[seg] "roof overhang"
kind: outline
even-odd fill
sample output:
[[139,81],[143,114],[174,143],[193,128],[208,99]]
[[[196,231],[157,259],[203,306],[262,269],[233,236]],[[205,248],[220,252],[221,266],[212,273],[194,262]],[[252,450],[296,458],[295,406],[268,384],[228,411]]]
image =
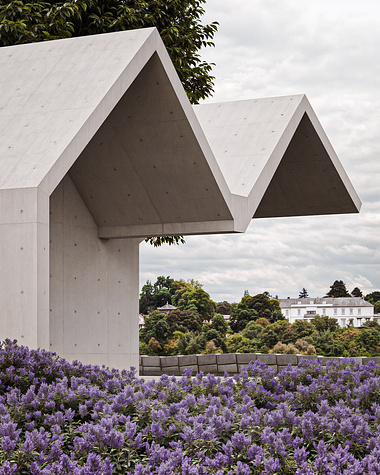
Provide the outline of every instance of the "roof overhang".
[[68,173],[98,226],[100,238],[142,237],[158,235],[244,232],[252,218],[357,212],[360,208],[360,201],[305,96],[294,96],[191,106],[157,31],[152,28],[0,48],[0,135],[1,163],[0,190],[37,188],[48,197]]

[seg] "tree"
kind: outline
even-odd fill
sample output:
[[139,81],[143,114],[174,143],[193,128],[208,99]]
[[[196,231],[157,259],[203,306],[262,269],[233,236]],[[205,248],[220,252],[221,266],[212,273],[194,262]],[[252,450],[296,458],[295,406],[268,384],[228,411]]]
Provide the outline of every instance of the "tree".
[[326,315],[321,315],[323,316],[316,315],[311,321],[312,325],[314,325],[314,326],[318,332],[329,330],[333,332],[337,330],[339,327],[338,320],[335,318],[330,317]]
[[231,315],[232,309],[233,308],[231,304],[226,301],[222,301],[224,302],[217,303],[216,306],[216,313],[218,313],[222,315]]
[[197,334],[201,332],[203,323],[200,314],[195,310],[181,310],[177,309],[169,312],[167,316],[167,322],[169,323],[172,332],[179,331],[183,333],[190,332]]
[[358,287],[356,287],[352,290],[351,295],[354,297],[363,297],[363,295],[361,291]]
[[[164,313],[157,311],[153,311],[145,320],[145,324],[144,328],[140,332],[140,336],[145,343],[148,344],[152,338],[159,343],[162,348],[172,334],[172,332],[169,324],[167,321],[166,316]],[[157,346],[155,342],[153,344]]]
[[350,295],[347,290],[346,287],[345,283],[341,280],[337,280],[330,286],[330,290],[326,295],[326,297],[338,298],[345,297],[350,297]]
[[169,277],[159,276],[154,284],[153,284],[148,280],[141,289],[139,303],[139,312],[145,314],[146,314],[164,305],[168,302],[171,302],[172,295],[174,294],[173,284],[175,280]]
[[365,300],[373,304],[374,304],[379,301],[380,301],[380,291],[375,291],[370,293],[365,296]]
[[308,338],[306,337],[311,337],[312,335],[317,333],[315,328],[313,324],[309,322],[302,320],[296,320],[293,324],[286,329],[283,335],[283,340],[282,338],[283,343],[294,343],[301,338],[303,340]]
[[211,299],[209,294],[201,288],[185,287],[176,291],[172,298],[172,303],[180,309],[183,310],[197,310],[198,312],[204,320],[210,320],[214,314],[216,305]]
[[231,328],[234,332],[240,332],[244,330],[248,323],[257,319],[259,314],[255,311],[257,310],[243,308],[236,306],[232,311],[230,317],[229,324]]
[[380,354],[380,330],[375,327],[371,328],[366,328],[361,330],[358,337],[358,341],[361,347],[370,355],[376,356]]
[[266,318],[269,320],[274,310],[279,309],[279,304],[278,300],[268,298],[269,293],[263,294],[258,294],[252,297],[249,295],[244,296],[241,301],[241,304],[247,308],[255,310],[260,318]]
[[301,288],[303,289],[299,292],[299,298],[308,298],[309,296],[309,295],[306,289],[305,288]]
[[228,325],[223,316],[224,315],[219,314],[215,314],[212,318],[211,321],[210,326],[221,334],[224,339],[228,330]]

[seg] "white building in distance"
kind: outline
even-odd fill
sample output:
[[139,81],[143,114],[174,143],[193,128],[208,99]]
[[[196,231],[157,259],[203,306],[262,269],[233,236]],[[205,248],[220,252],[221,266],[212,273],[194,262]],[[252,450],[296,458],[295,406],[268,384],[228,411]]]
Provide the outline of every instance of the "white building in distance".
[[352,297],[348,298],[295,298],[279,299],[280,307],[284,316],[292,323],[300,319],[309,321],[317,315],[326,316],[337,319],[340,326],[345,327],[352,323],[353,327],[360,327],[367,321],[374,319],[374,306],[360,297]]

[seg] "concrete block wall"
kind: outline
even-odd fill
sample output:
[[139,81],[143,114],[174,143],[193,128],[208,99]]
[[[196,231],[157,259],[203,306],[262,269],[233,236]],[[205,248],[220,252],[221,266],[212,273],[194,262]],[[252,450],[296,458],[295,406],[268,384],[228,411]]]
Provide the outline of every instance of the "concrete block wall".
[[[247,366],[252,361],[258,360],[264,363],[269,367],[279,372],[287,368],[289,364],[296,365],[303,359],[309,359],[321,361],[325,363],[331,360],[341,360],[344,358],[336,357],[326,357],[313,355],[285,354],[232,353],[228,354],[185,355],[171,356],[150,356],[140,355],[139,376],[159,376],[163,374],[181,376],[184,370],[190,367],[193,371],[193,375],[201,371],[218,375],[223,376],[226,371],[229,375],[238,374],[243,366]],[[367,364],[370,360],[380,365],[380,357],[356,357],[355,359],[361,364]]]

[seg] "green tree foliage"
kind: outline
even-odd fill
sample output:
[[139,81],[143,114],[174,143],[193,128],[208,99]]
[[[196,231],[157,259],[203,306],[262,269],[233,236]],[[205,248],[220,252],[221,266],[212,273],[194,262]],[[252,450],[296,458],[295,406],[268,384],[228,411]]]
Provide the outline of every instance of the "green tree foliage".
[[380,291],[375,291],[370,293],[365,296],[365,300],[373,304],[374,304],[379,301],[380,301]]
[[166,318],[171,328],[172,332],[178,331],[183,333],[190,332],[197,334],[201,332],[203,323],[200,314],[195,310],[176,310],[170,311]]
[[245,337],[241,334],[236,333],[229,337],[226,344],[228,353],[253,353],[258,352],[260,347],[256,345],[254,341]]
[[242,331],[249,322],[256,320],[259,318],[266,318],[269,322],[273,323],[279,320],[284,320],[285,318],[282,314],[278,299],[271,299],[269,293],[265,292],[264,293],[255,295],[253,297],[248,294],[244,295],[240,303],[234,305],[231,314],[229,323],[232,330],[236,332]]
[[145,324],[144,328],[140,332],[140,338],[148,345],[152,337],[163,347],[167,342],[172,333],[171,327],[166,318],[166,314],[158,311],[153,311],[145,320]]
[[246,306],[246,308],[255,310],[257,313],[259,318],[266,318],[269,320],[275,308],[274,304],[268,296],[264,294],[258,294],[254,296],[247,295],[242,298],[241,303]]
[[356,287],[352,290],[351,295],[354,297],[363,297],[363,295],[361,291],[358,287]]
[[[310,321],[301,319],[292,324],[286,319],[273,321],[273,315],[277,310],[276,299],[270,299],[268,295],[260,294],[257,300],[247,294],[240,303],[231,305],[233,309],[229,325],[224,319],[223,315],[215,313],[204,323],[206,319],[199,312],[194,302],[195,297],[207,303],[211,301],[215,310],[215,305],[198,281],[173,280],[169,277],[159,276],[155,284],[146,284],[145,293],[159,293],[169,287],[174,301],[183,299],[183,304],[191,308],[175,310],[167,315],[160,312],[152,312],[146,320],[146,327],[140,331],[140,352],[144,354],[158,355],[238,352],[243,353],[294,353],[308,355],[318,354],[325,356],[380,356],[380,325],[375,321],[366,322],[362,328],[340,328],[337,319],[322,315],[317,315]],[[252,308],[257,303],[266,305],[265,309],[272,309],[271,321],[264,317],[259,317],[258,312]],[[236,333],[230,334],[232,325]],[[264,305],[255,308],[262,309]],[[265,311],[261,314],[269,315]],[[371,297],[376,299],[376,294]]]
[[345,348],[343,344],[340,340],[336,338],[336,336],[333,331],[327,330],[323,330],[325,331],[317,332],[313,339],[313,343],[315,347],[317,354],[327,356],[341,356],[343,353]]
[[370,328],[365,328],[361,330],[358,336],[358,342],[361,348],[368,353],[368,356],[375,355],[380,355],[380,329],[379,325]]
[[350,295],[347,290],[346,287],[345,283],[341,280],[337,280],[330,286],[330,290],[326,295],[326,297],[339,298],[346,297],[350,297]]
[[301,288],[303,289],[299,292],[299,298],[308,298],[309,296],[309,295],[306,289],[305,288]]
[[147,242],[155,247],[160,247],[162,244],[175,245],[185,244],[186,242],[183,236],[157,236],[153,237],[147,237],[144,242]]
[[212,329],[214,329],[220,333],[223,337],[223,339],[226,335],[228,330],[228,325],[223,316],[224,315],[218,314],[216,314],[212,317],[210,325]]
[[179,354],[187,355],[190,354],[200,354],[205,352],[207,340],[206,335],[203,333],[199,334],[195,334],[191,332],[183,334],[178,342],[178,350]]
[[311,321],[312,324],[318,332],[329,330],[333,332],[337,330],[339,327],[338,320],[325,315],[322,316],[316,315]]
[[304,340],[298,340],[294,343],[289,343],[288,345],[281,343],[283,342],[278,342],[269,353],[282,354],[294,354],[311,355],[315,355],[316,353],[315,349],[313,345]]
[[238,305],[234,307],[231,313],[230,317],[229,324],[231,328],[234,332],[241,332],[246,327],[248,323],[257,319],[258,317],[256,310],[252,309],[248,309],[243,307],[238,304]]
[[140,293],[139,306],[139,313],[146,314],[164,305],[168,302],[171,302],[172,296],[174,293],[174,288],[172,288],[174,281],[175,280],[169,277],[159,276],[154,284],[153,284],[148,280],[142,288]]
[[212,65],[203,61],[200,55],[201,48],[213,46],[213,38],[217,28],[217,22],[203,25],[201,19],[204,13],[203,5],[206,0],[130,0],[126,1],[116,0],[47,0],[43,1],[5,0],[0,4],[0,46],[4,46],[64,38],[151,27],[157,27],[191,103],[197,103],[213,93],[213,77],[211,73]]
[[297,320],[286,329],[283,335],[283,343],[293,343],[299,339],[303,339],[308,340],[308,337],[313,337],[317,333],[315,327],[312,323],[302,320]]
[[365,296],[365,300],[374,305],[374,313],[379,314],[380,312],[380,291],[375,291],[370,293]]
[[217,303],[216,306],[216,313],[223,315],[231,315],[231,314],[233,307],[231,304],[226,301],[222,301],[224,302]]
[[374,313],[378,314],[379,312],[380,314],[380,291],[375,291],[370,293],[365,296],[365,300],[374,305]]
[[183,310],[196,310],[201,316],[203,320],[210,320],[215,313],[216,306],[215,302],[211,300],[210,295],[206,291],[201,288],[183,287],[175,292],[172,298],[172,303],[180,309]]

